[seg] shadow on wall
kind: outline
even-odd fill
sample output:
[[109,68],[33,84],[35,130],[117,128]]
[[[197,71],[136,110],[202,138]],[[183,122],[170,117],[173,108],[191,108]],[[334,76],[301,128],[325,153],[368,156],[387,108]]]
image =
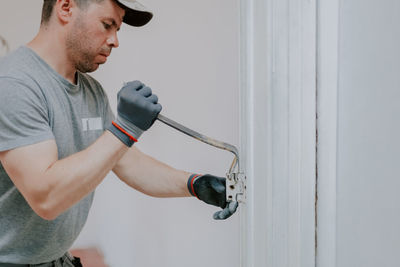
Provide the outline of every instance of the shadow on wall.
[[83,249],[74,249],[70,251],[71,254],[75,257],[76,257],[80,258],[81,262],[84,267],[110,267],[104,262],[104,258],[103,254],[99,249],[95,248],[85,248]]
[[8,43],[5,38],[3,38],[0,34],[0,57],[4,56],[5,55],[9,52],[9,47]]

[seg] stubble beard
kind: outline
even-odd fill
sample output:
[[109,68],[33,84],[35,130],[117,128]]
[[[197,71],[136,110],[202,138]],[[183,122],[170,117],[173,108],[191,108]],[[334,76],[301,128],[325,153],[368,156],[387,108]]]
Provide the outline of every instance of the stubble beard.
[[92,48],[87,34],[88,32],[85,26],[83,21],[79,20],[75,24],[74,31],[69,32],[66,39],[66,44],[67,52],[72,63],[79,72],[85,73],[92,72],[98,69],[99,64],[95,63],[95,58],[97,54],[96,49]]

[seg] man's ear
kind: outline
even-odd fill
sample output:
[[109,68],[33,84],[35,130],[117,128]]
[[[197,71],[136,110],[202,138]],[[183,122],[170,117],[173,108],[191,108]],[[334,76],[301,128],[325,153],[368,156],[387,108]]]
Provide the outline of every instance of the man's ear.
[[75,13],[76,11],[76,4],[74,0],[57,0],[57,1],[54,7],[54,12],[59,21],[63,24],[66,24],[70,22],[74,11]]

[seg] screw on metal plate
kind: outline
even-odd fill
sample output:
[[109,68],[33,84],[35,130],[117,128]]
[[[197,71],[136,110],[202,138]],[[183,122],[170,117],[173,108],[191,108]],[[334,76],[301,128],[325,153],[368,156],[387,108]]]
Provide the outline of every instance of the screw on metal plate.
[[240,162],[238,149],[234,146],[230,144],[213,139],[201,134],[182,125],[160,114],[159,114],[157,118],[158,120],[175,129],[183,133],[196,139],[212,146],[232,152],[234,155],[234,159],[229,170],[227,174],[226,187],[226,197],[227,201],[236,201],[240,203],[245,203],[246,199],[246,178],[245,174],[241,172],[240,166]]
[[227,173],[226,188],[227,186],[227,201],[236,201],[240,203],[245,203],[246,201],[246,176],[242,173],[237,173],[233,172],[235,173]]

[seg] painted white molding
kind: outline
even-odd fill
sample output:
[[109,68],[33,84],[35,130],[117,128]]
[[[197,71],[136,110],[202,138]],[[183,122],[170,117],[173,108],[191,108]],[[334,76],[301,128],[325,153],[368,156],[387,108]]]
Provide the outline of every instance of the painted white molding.
[[318,79],[317,90],[317,107],[318,119],[317,123],[318,135],[317,162],[318,169],[317,188],[318,195],[317,210],[317,241],[316,266],[321,267],[336,267],[336,186],[337,154],[337,122],[338,102],[337,98],[338,90],[339,25],[339,0],[318,1],[318,27],[317,34],[318,38],[317,75]]
[[316,182],[316,0],[241,0],[241,152],[244,168],[248,178],[248,197],[246,206],[241,209],[241,267],[306,267],[315,266],[315,194]]

